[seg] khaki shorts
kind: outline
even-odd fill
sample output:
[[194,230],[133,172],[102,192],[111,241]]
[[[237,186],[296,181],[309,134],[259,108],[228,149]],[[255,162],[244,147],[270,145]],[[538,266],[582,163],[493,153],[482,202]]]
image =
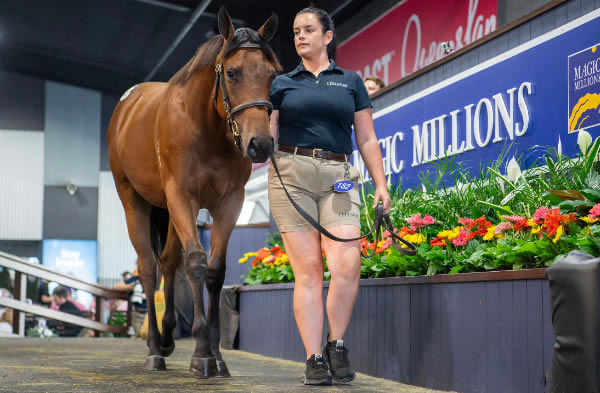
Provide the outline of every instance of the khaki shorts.
[[[337,181],[344,180],[344,169],[345,163],[336,161],[309,157],[286,152],[276,151],[275,157],[283,182],[294,201],[325,228],[335,227],[341,225],[353,225],[360,228],[360,199],[358,189],[359,171],[349,164],[349,179],[354,183],[354,188],[348,192],[342,193],[333,191],[333,186]],[[268,174],[268,192],[271,212],[281,233],[307,230],[313,228],[297,211],[287,197],[274,169],[271,164]]]

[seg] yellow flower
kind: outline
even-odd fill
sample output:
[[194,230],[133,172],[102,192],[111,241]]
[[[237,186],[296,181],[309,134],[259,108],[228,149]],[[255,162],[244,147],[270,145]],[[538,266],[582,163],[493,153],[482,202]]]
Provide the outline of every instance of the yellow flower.
[[586,216],[583,216],[579,218],[588,224],[591,224],[596,222],[600,219],[598,218],[591,219]]
[[460,229],[463,227],[457,227],[453,229],[452,232],[448,237],[449,241],[450,240],[454,239],[458,237],[460,233]]
[[585,236],[589,236],[591,232],[591,230],[589,226],[587,227],[583,230],[583,235]]
[[534,220],[530,218],[530,219],[527,220],[527,222],[528,226],[533,227],[538,225],[533,221]]
[[496,238],[501,239],[505,237],[505,234],[503,233],[499,233],[501,234],[496,234]]
[[491,227],[487,229],[487,233],[486,234],[483,238],[483,240],[490,240],[494,239],[496,226],[491,226]]
[[392,247],[390,247],[383,252],[388,256],[392,253]]
[[541,227],[538,225],[533,225],[531,231],[532,234],[536,234],[540,232],[541,231]]
[[454,232],[451,230],[445,230],[441,232],[436,236],[443,238],[446,238],[452,234]]
[[562,235],[563,231],[563,229],[562,225],[558,227],[556,231],[556,235],[554,239],[553,238],[553,243],[555,243],[559,240]]
[[249,252],[244,254],[244,257],[243,257],[239,259],[239,263],[244,263],[251,257],[255,257],[257,256],[257,252]]

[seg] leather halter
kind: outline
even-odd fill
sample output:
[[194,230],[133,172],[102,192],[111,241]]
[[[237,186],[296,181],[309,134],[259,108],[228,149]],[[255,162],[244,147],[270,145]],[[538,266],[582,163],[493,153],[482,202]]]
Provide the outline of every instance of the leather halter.
[[[233,133],[235,144],[239,151],[242,152],[241,141],[241,136],[239,127],[233,116],[239,112],[251,107],[267,107],[270,116],[273,107],[270,101],[266,100],[258,100],[244,103],[232,108],[225,87],[225,78],[223,74],[223,63],[221,62],[215,65],[216,78],[215,89],[213,98],[216,109],[217,107],[217,102],[218,90],[220,86],[223,100],[223,105],[227,115],[227,123],[229,130]],[[248,44],[241,44],[239,48],[255,48],[262,49],[259,44],[246,43]]]

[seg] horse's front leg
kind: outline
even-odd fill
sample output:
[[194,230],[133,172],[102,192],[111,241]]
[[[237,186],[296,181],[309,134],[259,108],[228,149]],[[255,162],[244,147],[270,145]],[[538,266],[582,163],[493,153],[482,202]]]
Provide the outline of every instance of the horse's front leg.
[[208,315],[209,329],[209,337],[211,352],[216,359],[217,369],[217,377],[231,377],[219,348],[220,341],[219,318],[220,293],[224,283],[226,266],[226,251],[231,233],[239,215],[244,199],[244,190],[242,190],[232,194],[223,202],[219,208],[211,212],[213,219],[213,224],[211,232],[211,251],[206,280],[206,285],[209,297]]
[[189,373],[198,378],[208,378],[217,374],[215,359],[211,352],[208,337],[208,327],[204,311],[203,290],[207,267],[207,255],[199,240],[196,223],[196,219],[199,211],[199,205],[196,199],[185,190],[169,183],[166,188],[168,207],[171,219],[184,249],[184,270],[191,286],[194,304],[194,321],[192,327],[192,335],[196,341],[196,347],[190,365]]

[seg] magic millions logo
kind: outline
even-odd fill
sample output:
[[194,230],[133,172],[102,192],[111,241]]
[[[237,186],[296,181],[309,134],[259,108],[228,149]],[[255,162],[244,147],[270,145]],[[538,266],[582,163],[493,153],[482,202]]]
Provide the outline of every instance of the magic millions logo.
[[568,57],[568,104],[569,118],[568,127],[569,133],[575,132],[583,128],[587,128],[600,125],[600,43],[581,51],[573,54]]

